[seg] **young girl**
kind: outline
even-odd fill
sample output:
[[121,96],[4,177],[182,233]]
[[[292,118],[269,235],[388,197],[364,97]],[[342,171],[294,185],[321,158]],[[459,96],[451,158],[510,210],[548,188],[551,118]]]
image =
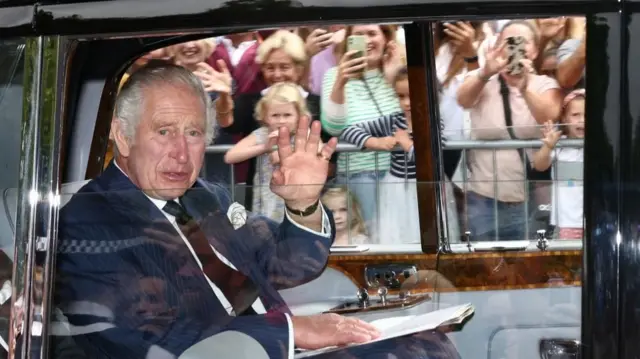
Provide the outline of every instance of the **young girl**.
[[240,141],[226,153],[224,158],[226,163],[231,164],[239,163],[257,156],[256,171],[254,181],[252,211],[270,218],[279,222],[284,218],[284,201],[272,192],[269,186],[274,167],[280,163],[277,153],[273,149],[277,142],[278,129],[282,127],[288,128],[291,135],[292,143],[301,116],[309,116],[305,100],[297,85],[290,83],[280,83],[272,85],[255,107],[255,118],[262,123],[262,126]]
[[560,138],[584,138],[585,89],[579,89],[573,91],[564,98],[562,119],[563,131],[556,130],[551,122],[545,123],[543,145],[533,158],[534,168],[540,171],[547,170],[555,161],[556,165],[552,169],[552,179],[554,183],[552,187],[552,203],[551,224],[557,226],[558,239],[583,239],[583,168],[584,156],[582,148],[554,148]]
[[341,139],[358,146],[376,150],[389,151],[399,144],[403,149],[391,152],[391,164],[389,173],[384,177],[380,190],[379,222],[373,227],[378,229],[378,241],[385,244],[398,243],[420,243],[420,234],[416,186],[416,173],[414,152],[412,136],[411,108],[409,96],[409,86],[407,68],[400,69],[392,84],[400,101],[402,112],[398,112],[369,121],[364,121],[347,127],[341,135]]
[[360,206],[355,196],[345,187],[336,187],[328,189],[322,197],[322,203],[332,211],[335,223],[336,231],[336,237],[333,244],[335,246],[341,246],[368,243],[365,224],[362,216]]

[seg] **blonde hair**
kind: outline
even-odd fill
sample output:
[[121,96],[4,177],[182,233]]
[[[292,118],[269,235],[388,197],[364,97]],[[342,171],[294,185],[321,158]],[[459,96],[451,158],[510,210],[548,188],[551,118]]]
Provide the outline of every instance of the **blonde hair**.
[[352,235],[368,235],[366,229],[365,223],[361,212],[361,208],[359,202],[353,193],[344,186],[338,186],[327,189],[325,193],[322,196],[322,202],[324,203],[328,200],[334,198],[342,198],[346,197],[348,216],[350,220],[349,227]]
[[258,47],[256,57],[256,63],[261,64],[265,63],[272,52],[279,49],[283,51],[292,58],[294,63],[298,65],[305,65],[307,58],[304,41],[298,35],[286,30],[279,30],[266,38]]
[[254,115],[255,119],[260,122],[264,122],[268,110],[268,106],[274,103],[283,104],[293,104],[299,116],[308,116],[311,121],[311,117],[306,104],[306,99],[303,95],[298,85],[290,82],[283,82],[272,85],[256,105]]
[[215,43],[205,38],[206,39],[201,39],[183,42],[168,46],[165,49],[167,55],[175,62],[175,56],[177,52],[178,47],[189,42],[195,42],[203,46],[203,50],[204,60],[205,61],[212,55],[215,49]]

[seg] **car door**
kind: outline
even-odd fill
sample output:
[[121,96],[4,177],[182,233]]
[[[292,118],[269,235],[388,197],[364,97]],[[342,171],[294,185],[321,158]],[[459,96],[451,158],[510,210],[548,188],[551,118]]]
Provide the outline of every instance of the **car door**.
[[[387,299],[401,299],[396,287],[405,283],[405,279],[422,279],[418,285],[410,288],[409,298],[429,293],[429,299],[420,297],[427,306],[414,305],[403,312],[402,308],[362,311],[356,308],[356,315],[366,319],[418,312],[469,301],[476,306],[477,314],[461,330],[450,333],[465,357],[481,353],[491,357],[511,357],[515,355],[536,355],[541,339],[568,339],[568,341],[545,342],[543,348],[554,345],[576,346],[571,340],[579,337],[580,317],[574,314],[580,310],[581,292],[579,288],[582,262],[580,248],[570,243],[566,246],[547,241],[527,241],[527,252],[520,243],[495,245],[474,243],[461,245],[445,235],[447,226],[441,225],[445,190],[437,174],[439,150],[435,139],[436,133],[434,102],[435,97],[433,75],[428,75],[432,61],[428,56],[433,49],[418,46],[417,52],[408,52],[409,64],[419,76],[411,84],[413,104],[418,104],[416,112],[424,118],[422,135],[427,134],[428,139],[417,141],[419,163],[426,163],[417,188],[420,195],[421,241],[404,245],[336,248],[324,275],[297,292],[283,293],[293,310],[315,313],[358,302],[355,292],[364,287],[375,302],[380,283],[388,283]],[[608,218],[615,211],[602,193],[591,193],[596,205],[589,206],[588,225],[596,237],[606,241],[612,238]],[[99,106],[93,106],[96,113],[102,113],[102,134],[92,134],[89,144],[97,143],[96,148],[106,148],[106,124],[111,108],[106,94],[101,94]],[[592,163],[586,173],[586,182],[593,178],[600,186],[608,180],[604,176],[611,173],[614,161],[603,160],[607,153]],[[595,115],[591,115],[597,126],[619,121],[601,101],[588,105]],[[610,44],[609,53],[593,57],[602,64],[618,59],[618,44],[600,31],[597,44]],[[615,83],[615,74],[607,74],[602,78],[593,70],[595,79],[588,89],[612,96],[610,80]],[[126,60],[112,65],[98,81],[110,80],[105,90],[114,91],[116,74],[123,71]],[[429,44],[424,26],[417,26],[408,32],[407,42],[411,44]],[[601,30],[618,19],[613,15],[603,16],[592,22],[591,29]],[[608,267],[602,262],[608,255],[598,256],[589,251],[586,263]],[[592,152],[606,151],[607,144],[593,136],[586,138],[595,142]],[[591,304],[596,300],[591,286],[584,290],[589,295],[584,300]],[[101,155],[93,155],[87,160],[93,167],[99,162]],[[591,249],[601,248],[603,253],[610,253],[590,241]],[[560,316],[549,310],[549,305],[564,314]],[[73,171],[82,172],[82,166],[76,166]],[[79,179],[70,175],[70,181]],[[595,171],[598,165],[603,172]]]

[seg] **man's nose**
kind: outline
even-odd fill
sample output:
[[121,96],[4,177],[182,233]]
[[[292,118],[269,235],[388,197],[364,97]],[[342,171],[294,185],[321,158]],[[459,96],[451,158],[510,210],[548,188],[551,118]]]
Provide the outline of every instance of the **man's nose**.
[[188,146],[187,141],[185,136],[181,134],[181,135],[176,136],[172,142],[170,156],[175,159],[180,163],[186,163],[188,159]]

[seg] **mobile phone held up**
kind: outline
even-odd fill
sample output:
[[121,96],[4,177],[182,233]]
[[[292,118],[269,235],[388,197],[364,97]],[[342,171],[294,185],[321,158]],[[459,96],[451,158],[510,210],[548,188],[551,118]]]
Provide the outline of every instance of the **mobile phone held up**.
[[511,37],[508,37],[505,39],[506,43],[506,49],[508,58],[507,61],[507,66],[506,70],[508,74],[516,76],[522,74],[524,70],[524,66],[520,61],[526,58],[525,38],[521,36],[515,36]]
[[356,54],[352,56],[353,59],[362,57],[366,56],[367,50],[366,37],[362,35],[350,35],[347,39],[347,52],[356,51]]

